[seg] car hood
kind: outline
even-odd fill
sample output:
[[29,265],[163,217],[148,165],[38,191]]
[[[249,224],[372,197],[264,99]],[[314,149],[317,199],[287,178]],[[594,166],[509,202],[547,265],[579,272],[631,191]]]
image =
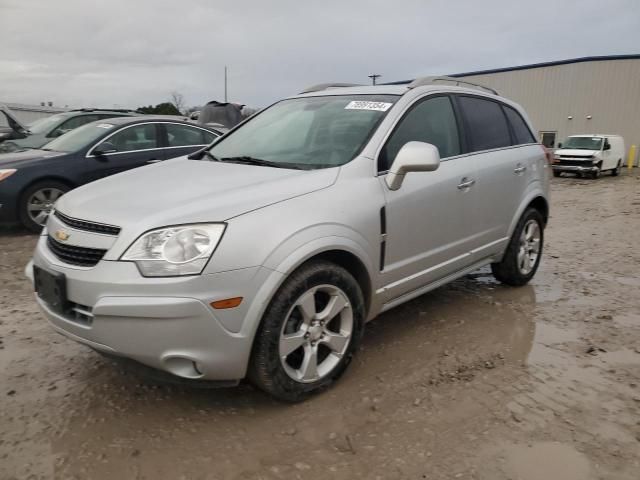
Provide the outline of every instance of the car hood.
[[10,152],[9,153],[26,149],[37,149],[47,144],[51,139],[46,138],[43,134],[27,134],[27,136],[23,138],[17,138],[9,139],[0,144],[0,153]]
[[17,168],[26,166],[39,161],[66,154],[65,153],[52,151],[48,151],[36,149],[29,149],[8,153],[0,153],[0,168]]
[[56,209],[69,217],[117,226],[136,235],[151,228],[188,223],[224,221],[247,212],[330,186],[336,179],[339,168],[306,171],[188,159],[180,158],[132,170],[85,185],[68,193],[57,202]]
[[569,156],[590,157],[600,152],[597,150],[573,149],[558,149],[554,151],[555,155]]

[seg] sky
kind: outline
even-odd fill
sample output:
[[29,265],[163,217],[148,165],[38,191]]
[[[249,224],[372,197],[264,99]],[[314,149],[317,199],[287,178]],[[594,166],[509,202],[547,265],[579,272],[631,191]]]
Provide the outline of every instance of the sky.
[[545,0],[422,1],[414,0],[267,0],[0,0],[0,101],[34,104],[50,100],[54,105],[76,107],[131,108],[168,101],[173,90],[183,94],[187,107],[224,99],[224,65],[228,66],[228,100],[261,108],[316,83],[335,82],[370,83],[369,74],[381,74],[380,82],[408,79],[431,74],[448,74],[586,56],[640,53],[640,17],[637,0],[581,1]]

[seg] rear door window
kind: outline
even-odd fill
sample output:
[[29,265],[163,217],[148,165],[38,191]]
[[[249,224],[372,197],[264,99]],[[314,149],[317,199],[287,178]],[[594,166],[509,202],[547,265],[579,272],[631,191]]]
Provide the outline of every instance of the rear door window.
[[153,149],[159,148],[156,128],[155,124],[150,123],[148,124],[141,124],[128,127],[113,135],[108,141],[112,143],[116,148],[118,152],[122,152]]
[[192,127],[186,125],[167,123],[165,127],[167,134],[168,147],[173,147],[197,145],[204,145],[210,143],[205,136],[205,131],[201,129]]
[[507,147],[511,145],[511,137],[506,117],[499,103],[489,100],[477,97],[465,96],[459,96],[458,101],[465,119],[465,131],[469,145],[470,151],[480,151],[498,148]]
[[457,124],[450,98],[446,96],[438,96],[430,97],[415,104],[401,120],[387,141],[381,152],[379,159],[379,171],[385,171],[389,169],[399,150],[407,143],[411,141],[418,141],[432,144],[437,147],[441,158],[445,158],[461,154]]
[[514,109],[505,105],[503,105],[504,110],[511,126],[514,136],[515,144],[521,144],[536,143],[535,139],[521,115]]

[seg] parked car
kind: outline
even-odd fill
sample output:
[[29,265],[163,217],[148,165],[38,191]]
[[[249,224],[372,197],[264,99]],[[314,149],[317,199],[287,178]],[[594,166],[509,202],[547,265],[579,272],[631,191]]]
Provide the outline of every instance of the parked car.
[[19,221],[27,228],[35,232],[41,231],[55,201],[66,192],[80,185],[126,170],[194,152],[210,143],[219,136],[217,132],[185,122],[158,117],[119,117],[91,123],[76,129],[48,143],[43,148],[0,154],[0,222],[12,222]]
[[10,113],[5,109],[0,109],[7,119],[13,130],[12,135],[0,144],[0,153],[5,153],[34,148],[40,148],[55,138],[74,129],[91,122],[122,116],[128,116],[139,115],[135,112],[130,110],[110,110],[85,108],[74,110],[45,117],[25,126],[17,122],[14,116],[12,123]]
[[508,285],[524,285],[534,276],[540,261],[548,209],[548,181],[551,171],[542,146],[536,142],[526,115],[518,105],[482,88],[449,86],[447,82],[466,83],[459,79],[425,78],[408,84],[332,88],[320,85],[261,111],[210,146],[189,156],[114,176],[74,190],[60,199],[41,237],[26,273],[34,278],[38,303],[56,330],[103,353],[133,360],[181,378],[235,383],[245,377],[276,398],[294,402],[330,385],[342,374],[357,350],[366,320],[490,263],[495,277]]
[[596,179],[604,171],[610,171],[614,177],[620,174],[625,154],[625,147],[623,138],[618,135],[604,135],[594,134],[592,135],[578,135],[570,136],[563,142],[559,144],[559,148],[554,151],[553,170],[554,176],[558,177],[563,172],[575,173],[579,176],[586,174]]

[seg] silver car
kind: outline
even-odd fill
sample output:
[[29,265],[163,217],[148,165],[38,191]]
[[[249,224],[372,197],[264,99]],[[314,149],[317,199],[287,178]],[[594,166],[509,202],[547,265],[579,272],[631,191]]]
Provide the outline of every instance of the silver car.
[[367,320],[489,263],[498,280],[513,286],[526,284],[538,269],[549,208],[548,193],[549,165],[544,149],[535,139],[523,109],[493,92],[455,79],[429,77],[398,85],[359,86],[319,85],[261,111],[201,152],[117,175],[81,187],[61,197],[40,238],[28,274],[33,278],[39,305],[55,330],[104,354],[124,357],[182,378],[234,383],[244,378],[280,400],[297,401],[333,383],[343,373],[357,349]]

